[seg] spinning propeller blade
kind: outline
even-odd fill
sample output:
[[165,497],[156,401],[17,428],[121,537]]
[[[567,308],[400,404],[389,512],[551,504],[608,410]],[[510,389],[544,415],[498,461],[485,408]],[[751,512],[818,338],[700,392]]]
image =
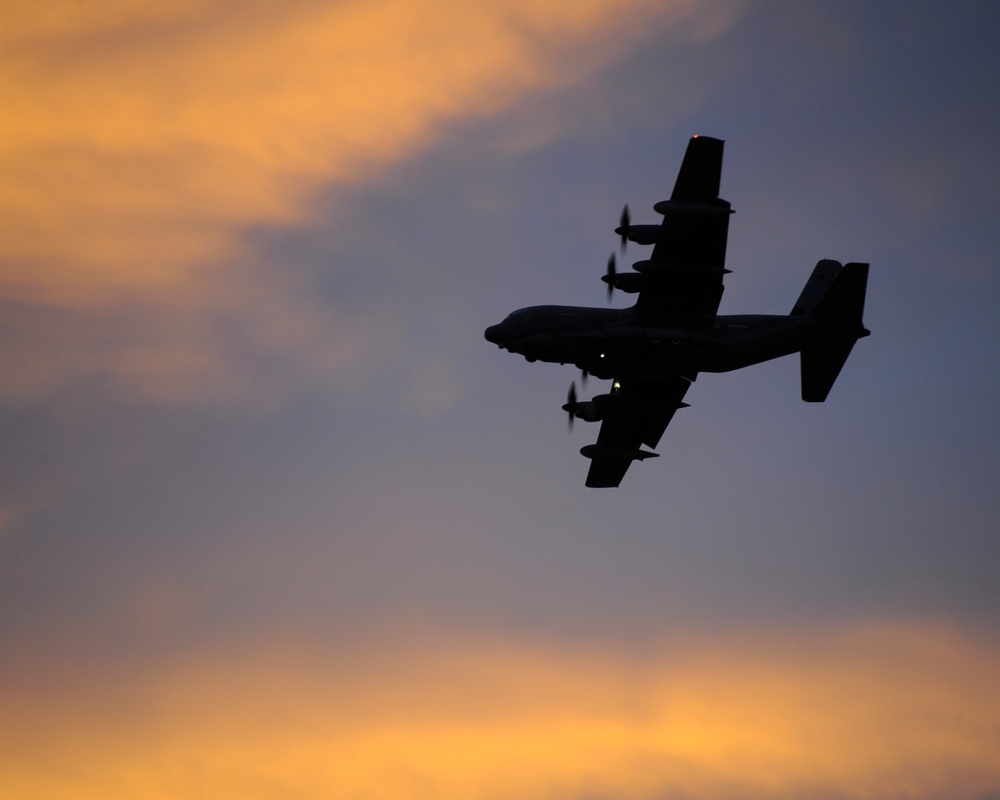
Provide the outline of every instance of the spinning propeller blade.
[[629,207],[626,203],[623,208],[620,219],[621,243],[621,251],[624,255],[627,246],[628,238],[630,231],[630,214]]
[[576,417],[577,409],[577,399],[575,382],[571,384],[567,397],[567,403],[563,405],[563,409],[568,413],[568,422],[569,430],[572,431],[574,421]]

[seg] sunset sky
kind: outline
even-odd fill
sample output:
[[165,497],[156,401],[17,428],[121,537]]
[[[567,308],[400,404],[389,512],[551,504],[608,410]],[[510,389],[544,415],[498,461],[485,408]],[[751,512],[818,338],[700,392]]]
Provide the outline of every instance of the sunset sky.
[[[1000,53],[997,3],[650,0],[89,0],[0,0],[0,797],[69,799],[662,800],[1000,799],[1000,357]],[[597,427],[579,421],[570,434],[561,407],[576,370],[516,358],[485,342],[481,332],[517,307],[547,303],[605,306],[604,268],[623,203],[637,223],[655,221],[693,133],[726,139],[721,195],[733,203],[723,313],[788,313],[817,259],[870,262],[867,328],[825,404],[802,403],[796,357],[697,380],[651,461],[633,466],[619,490],[587,490],[580,447],[596,440]]]

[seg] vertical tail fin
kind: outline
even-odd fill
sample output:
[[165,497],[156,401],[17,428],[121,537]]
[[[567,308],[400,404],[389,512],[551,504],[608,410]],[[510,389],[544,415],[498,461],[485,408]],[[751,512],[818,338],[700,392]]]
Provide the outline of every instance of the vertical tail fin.
[[825,259],[818,262],[802,291],[791,312],[792,316],[806,316],[812,314],[843,268],[839,261]]
[[820,261],[800,297],[792,314],[806,314],[822,324],[822,330],[815,341],[802,350],[800,358],[802,399],[807,402],[824,402],[857,340],[869,334],[862,321],[869,265],[864,263],[850,263],[842,267],[836,262]]

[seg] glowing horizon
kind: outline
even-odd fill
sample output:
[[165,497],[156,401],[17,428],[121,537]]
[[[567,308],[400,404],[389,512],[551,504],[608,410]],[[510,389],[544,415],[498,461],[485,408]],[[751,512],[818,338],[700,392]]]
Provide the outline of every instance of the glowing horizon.
[[442,798],[501,798],[534,794],[567,799],[591,792],[630,799],[679,791],[683,796],[777,798],[839,796],[846,797],[977,798],[1000,784],[1000,767],[992,757],[999,744],[1000,702],[993,691],[1000,673],[1000,645],[940,626],[882,624],[818,631],[756,631],[714,639],[683,637],[638,652],[585,645],[566,648],[511,640],[406,640],[324,651],[277,640],[231,651],[195,653],[156,666],[76,679],[60,690],[57,670],[34,680],[35,689],[5,697],[4,763],[0,767],[0,791],[12,796],[45,796],[55,800],[99,796],[255,798],[290,792],[299,797]]

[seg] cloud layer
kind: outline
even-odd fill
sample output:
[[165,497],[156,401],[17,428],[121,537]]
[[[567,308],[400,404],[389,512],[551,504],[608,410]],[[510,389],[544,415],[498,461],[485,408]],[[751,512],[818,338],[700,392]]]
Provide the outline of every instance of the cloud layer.
[[67,678],[55,671],[35,675],[32,686],[5,697],[0,790],[9,797],[257,797],[481,798],[544,797],[857,798],[978,798],[1000,789],[1000,766],[996,764],[1000,710],[995,688],[1000,672],[999,646],[939,627],[907,627],[896,624],[834,630],[677,639],[644,653],[510,641],[412,642],[397,639],[389,650],[370,644],[318,653],[272,641],[250,651],[192,655],[152,670]]
[[[44,393],[82,374],[109,373],[152,396],[200,401],[240,393],[246,381],[207,329],[219,311],[255,318],[269,308],[282,321],[242,345],[254,350],[299,351],[311,372],[328,373],[331,365],[310,346],[309,339],[332,339],[306,289],[274,277],[271,264],[257,264],[242,235],[256,225],[304,225],[314,220],[309,203],[324,186],[363,179],[380,166],[433,143],[444,122],[496,113],[532,91],[576,81],[660,26],[684,22],[697,34],[704,9],[697,0],[666,4],[640,0],[507,0],[485,4],[399,0],[351,2],[234,3],[230,0],[157,4],[119,0],[90,3],[9,4],[5,9],[0,84],[0,295],[16,335],[33,343],[30,362],[8,345],[6,393]],[[223,384],[202,392],[196,387],[214,377]],[[332,358],[336,365],[352,359],[349,353]],[[136,327],[130,312],[150,323]]]

